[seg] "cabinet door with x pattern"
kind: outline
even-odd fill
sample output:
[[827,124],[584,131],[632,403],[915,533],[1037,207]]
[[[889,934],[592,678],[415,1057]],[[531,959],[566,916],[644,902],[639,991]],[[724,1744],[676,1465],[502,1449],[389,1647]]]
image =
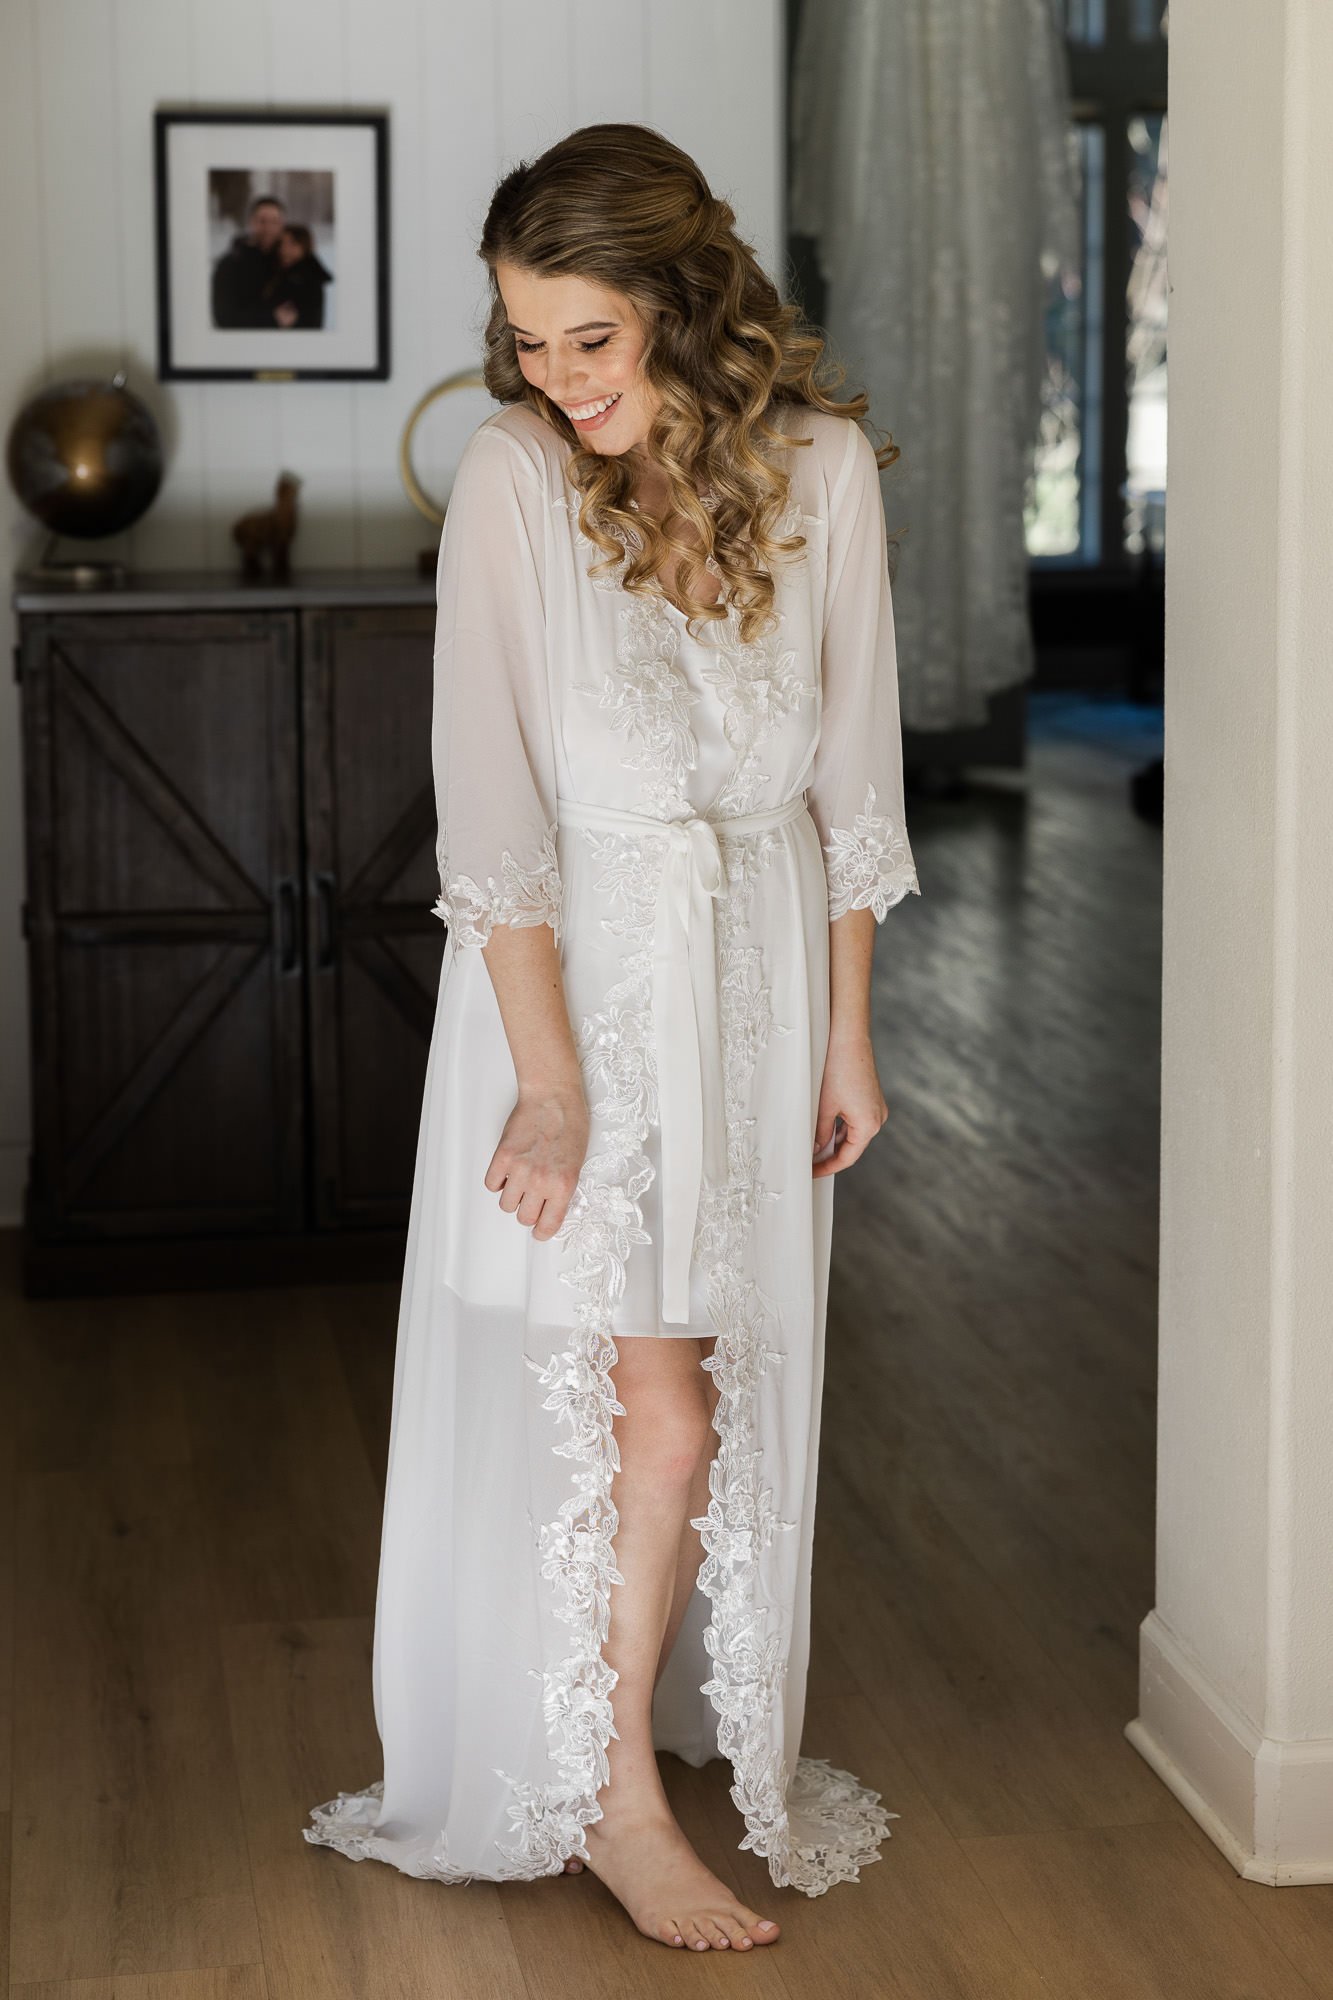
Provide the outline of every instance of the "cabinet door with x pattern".
[[305,1210],[299,764],[295,613],[64,613],[25,621],[22,658],[28,839],[26,908],[33,1044],[34,1154],[29,1186],[29,1225],[35,1237],[104,1238],[172,1234],[245,1234],[301,1228]]

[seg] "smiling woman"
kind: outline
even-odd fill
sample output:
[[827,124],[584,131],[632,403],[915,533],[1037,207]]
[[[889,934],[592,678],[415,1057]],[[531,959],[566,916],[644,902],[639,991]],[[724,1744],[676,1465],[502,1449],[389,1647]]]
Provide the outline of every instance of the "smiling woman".
[[[657,401],[649,401],[640,371],[647,338],[630,300],[571,274],[540,275],[501,258],[495,274],[524,377],[561,409],[579,435],[607,434],[597,449],[618,450],[645,436]],[[575,326],[562,323],[581,310],[605,316],[587,318]]]
[[438,576],[434,742],[441,915],[450,933],[427,1075],[402,1300],[374,1648],[384,1779],[316,1809],[310,1841],[444,1882],[596,1872],[647,1938],[676,1948],[749,1950],[779,1940],[777,1917],[748,1907],[699,1857],[668,1805],[656,1754],[730,1761],[738,1843],[766,1857],[772,1885],[818,1896],[877,1859],[892,1816],[855,1776],[803,1751],[815,1486],[834,1178],[871,1143],[887,1117],[868,1029],[874,927],[918,885],[904,822],[894,634],[877,453],[859,423],[865,399],[836,402],[822,380],[819,338],[799,327],[687,156],[644,127],[579,131],[499,185],[481,243],[493,290],[484,372],[500,408],[467,441],[444,526]]
[[[713,195],[695,161],[657,133],[640,126],[587,127],[505,177],[494,196],[478,251],[491,273],[493,302],[485,336],[485,374],[497,401],[525,401],[574,445],[567,480],[582,497],[578,529],[610,563],[619,564],[633,542],[623,584],[631,596],[666,594],[703,626],[727,614],[712,578],[720,578],[749,644],[772,618],[774,568],[800,544],[780,531],[790,498],[773,412],[789,402],[861,420],[867,412],[865,396],[834,397],[841,375],[827,360],[822,339],[780,295],[736,231],[734,209]],[[881,470],[894,462],[898,450],[890,441],[873,453]]]

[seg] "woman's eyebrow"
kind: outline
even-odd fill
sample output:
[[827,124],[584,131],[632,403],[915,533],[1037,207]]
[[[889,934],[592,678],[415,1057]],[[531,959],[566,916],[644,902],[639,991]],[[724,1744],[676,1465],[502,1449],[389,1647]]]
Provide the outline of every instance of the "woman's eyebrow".
[[[619,326],[620,322],[588,322],[576,327],[565,329],[567,335],[606,328],[615,328]],[[526,330],[509,324],[509,330],[530,339],[535,337]]]

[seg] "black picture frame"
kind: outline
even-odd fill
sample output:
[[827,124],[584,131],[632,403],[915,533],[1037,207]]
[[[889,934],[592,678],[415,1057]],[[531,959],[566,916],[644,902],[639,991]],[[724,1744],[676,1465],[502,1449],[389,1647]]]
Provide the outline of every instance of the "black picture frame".
[[[160,380],[330,381],[386,380],[390,372],[390,282],[388,113],[382,111],[161,107],[154,112],[154,145],[158,374]],[[314,258],[324,277],[296,295],[322,314],[330,278],[336,305],[342,305],[341,325],[218,321],[217,263],[208,238],[219,225],[208,213],[218,181],[237,186],[259,172],[280,185],[283,172],[299,171],[307,183],[327,182],[331,218],[349,217],[339,238],[352,274]],[[255,151],[245,156],[245,127],[255,128]],[[211,164],[210,145],[230,160],[222,167]],[[285,151],[289,164],[275,168],[273,161]],[[339,173],[347,180],[335,201]]]

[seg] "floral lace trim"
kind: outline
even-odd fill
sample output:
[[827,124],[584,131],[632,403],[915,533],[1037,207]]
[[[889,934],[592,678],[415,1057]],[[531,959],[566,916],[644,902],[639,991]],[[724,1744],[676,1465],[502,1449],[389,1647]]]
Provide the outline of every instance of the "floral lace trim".
[[[739,636],[739,620],[733,609],[715,641],[714,664],[705,670],[704,678],[717,689],[724,709],[724,733],[736,760],[715,802],[713,812],[740,814],[753,810],[771,775],[759,767],[762,747],[781,723],[805,701],[816,696],[815,683],[795,669],[796,652],[779,646],[777,633],[766,633],[753,643],[743,643]],[[781,532],[792,532],[788,520],[784,520]]]
[[[679,634],[661,597],[631,597],[620,607],[615,672],[577,688],[610,714],[611,727],[639,745],[621,764],[640,775],[642,808],[664,819],[687,816],[694,810],[686,794],[687,775],[697,766],[698,748],[690,713],[698,698],[678,664]],[[713,817],[752,811],[771,775],[760,768],[760,749],[784,718],[817,692],[814,683],[795,670],[796,652],[781,647],[777,627],[750,643],[741,642],[739,611],[731,604],[706,645],[715,657],[703,677],[718,690],[725,711],[724,733],[736,753],[735,763],[711,810]],[[613,529],[625,552],[619,562],[589,579],[598,590],[621,593],[631,545],[629,530]],[[554,502],[568,513],[576,549],[591,562],[603,560],[603,553],[579,527],[575,500],[564,494]],[[785,537],[797,532],[804,516],[794,495],[777,529]],[[704,566],[721,580],[716,559],[708,557]],[[703,495],[704,505],[716,505],[714,495]]]
[[871,907],[877,921],[883,921],[889,911],[909,893],[921,893],[904,828],[891,817],[875,814],[876,788],[868,783],[864,810],[856,816],[851,831],[832,826],[825,848],[830,921],[853,909]]
[[[776,1030],[761,950],[743,939],[755,881],[781,842],[775,830],[733,837],[718,827],[727,883],[716,907],[728,1161],[726,1185],[705,1188],[696,1242],[717,1337],[709,1368],[720,1391],[713,1421],[719,1437],[706,1514],[694,1522],[706,1555],[697,1580],[712,1606],[704,1642],[714,1670],[703,1686],[718,1715],[718,1748],[733,1766],[732,1796],[747,1825],[741,1845],[767,1857],[773,1882],[819,1895],[876,1859],[891,1817],[851,1774],[799,1757],[794,1776],[773,1750],[786,1674],[778,1618],[764,1595],[759,1565],[775,1538],[796,1526],[781,1517],[764,1476],[755,1402],[761,1378],[784,1358],[768,1337],[769,1310],[756,1282],[745,1273],[745,1245],[761,1201],[778,1199],[764,1184],[745,1102],[756,1059]],[[618,1359],[611,1323],[633,1245],[648,1243],[640,1198],[654,1177],[644,1144],[658,1113],[651,1002],[652,943],[657,885],[666,850],[654,837],[584,828],[611,911],[600,922],[632,947],[602,1008],[582,1018],[577,1040],[591,1108],[602,1126],[558,1236],[573,1252],[562,1278],[582,1293],[571,1341],[543,1367],[529,1361],[571,1434],[554,1448],[579,1463],[574,1492],[542,1532],[543,1573],[558,1589],[557,1614],[574,1633],[570,1654],[544,1675],[544,1709],[557,1782],[537,1787],[510,1779],[513,1830],[505,1871],[518,1876],[557,1873],[572,1853],[587,1858],[584,1828],[602,1816],[595,1794],[607,1781],[615,1675],[600,1659],[609,1626],[617,1516],[611,1484],[620,1462],[611,1419],[621,1412],[609,1373]]]
[[771,1309],[748,1269],[747,1246],[761,1203],[779,1198],[765,1185],[746,1107],[756,1060],[773,1032],[790,1032],[774,1022],[760,948],[744,942],[755,878],[780,841],[775,832],[730,838],[720,829],[728,886],[717,907],[728,1184],[704,1192],[696,1249],[707,1275],[710,1317],[717,1332],[713,1355],[704,1363],[719,1392],[713,1421],[720,1441],[710,1472],[710,1501],[706,1513],[693,1521],[706,1554],[697,1582],[712,1604],[704,1641],[715,1671],[703,1687],[718,1713],[718,1747],[733,1765],[732,1797],[748,1829],[740,1845],[767,1858],[772,1882],[817,1896],[876,1859],[891,1817],[852,1775],[798,1755],[794,1775],[774,1751],[786,1675],[777,1616],[762,1587],[761,1560],[777,1536],[796,1526],[780,1517],[764,1479],[757,1404],[760,1381],[785,1358],[769,1338]]
[[412,1877],[460,1885],[473,1881],[473,1874],[450,1861],[443,1832],[430,1852],[416,1859],[375,1832],[383,1807],[384,1782],[382,1778],[359,1792],[339,1792],[335,1799],[310,1811],[311,1827],[302,1830],[304,1839],[313,1845],[330,1847],[352,1861],[371,1859],[386,1861]]
[[563,895],[555,842],[558,823],[548,825],[535,866],[525,869],[506,848],[501,855],[501,883],[488,876],[484,889],[467,874],[450,875],[447,852],[442,838],[438,866],[443,890],[430,911],[448,925],[457,945],[485,947],[496,923],[521,927],[550,922],[558,947],[562,934]]
[[611,1372],[619,1356],[612,1332],[614,1307],[623,1294],[631,1248],[650,1243],[639,1199],[654,1177],[644,1144],[658,1113],[651,1002],[652,941],[658,880],[666,846],[628,836],[584,829],[602,864],[596,885],[607,893],[616,912],[607,927],[634,944],[599,1010],[582,1018],[575,1038],[594,1126],[594,1141],[555,1241],[569,1246],[561,1279],[580,1294],[569,1344],[545,1365],[527,1360],[548,1394],[543,1404],[567,1425],[569,1434],[553,1448],[576,1462],[572,1493],[541,1532],[542,1575],[556,1587],[556,1616],[571,1629],[570,1651],[544,1674],[543,1705],[551,1759],[561,1776],[541,1786],[509,1777],[511,1834],[502,1849],[505,1877],[522,1878],[558,1873],[572,1854],[588,1860],[584,1828],[603,1816],[596,1795],[609,1777],[607,1746],[613,1732],[611,1695],[618,1678],[600,1656],[610,1627],[610,1586],[623,1580],[614,1564],[613,1543],[619,1520],[611,1489],[620,1461],[612,1420],[624,1410],[615,1397]]
[[608,712],[611,728],[635,746],[620,761],[623,768],[639,774],[639,809],[664,819],[686,816],[692,811],[686,789],[688,775],[698,764],[698,744],[690,717],[697,697],[676,663],[680,636],[657,604],[630,597],[619,610],[615,673],[605,675],[600,685],[579,682],[576,690],[592,698],[598,708]]
[[864,1786],[852,1774],[821,1760],[801,1757],[786,1797],[789,1815],[788,1844],[790,1880],[812,1897],[821,1894],[838,1882],[857,1881],[859,1869],[882,1858],[878,1847],[892,1834],[887,1822],[902,1816],[882,1807],[879,1793]]
[[[680,636],[668,618],[662,599],[628,596],[619,609],[615,672],[603,675],[601,682],[576,682],[576,691],[593,699],[598,708],[609,712],[611,727],[636,746],[621,761],[622,767],[640,774],[641,810],[666,819],[688,815],[692,809],[685,791],[688,773],[697,766],[698,744],[690,717],[697,697],[676,663]],[[630,548],[628,532],[619,528],[613,532],[625,550],[619,562],[600,574],[589,574],[589,580],[599,591],[621,594]],[[565,493],[554,502],[568,513],[576,550],[590,562],[604,560],[603,553],[579,527],[576,498]]]

